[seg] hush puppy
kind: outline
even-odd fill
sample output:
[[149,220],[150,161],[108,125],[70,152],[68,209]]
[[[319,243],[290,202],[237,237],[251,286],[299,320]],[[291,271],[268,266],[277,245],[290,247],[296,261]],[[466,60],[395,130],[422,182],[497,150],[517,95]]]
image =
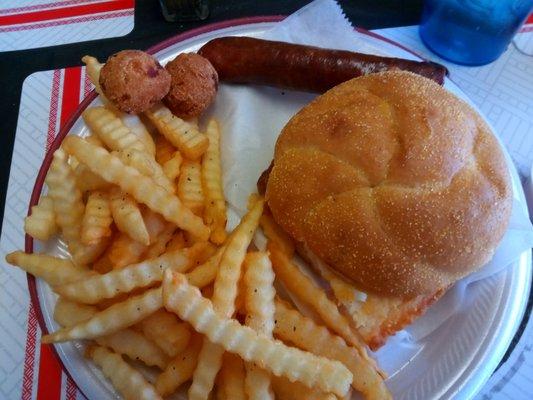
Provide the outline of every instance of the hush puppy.
[[218,82],[218,74],[210,62],[205,58],[195,53],[183,53],[178,55],[175,59],[169,62],[165,67],[171,77],[171,81],[170,90],[163,100],[169,109],[176,115],[181,118],[187,119],[199,116],[213,101],[217,92]]
[[169,74],[154,57],[142,51],[136,50],[124,50],[110,56],[101,71],[99,81],[101,88],[108,99],[120,110],[129,113],[140,113],[146,111],[165,96],[170,89],[171,78]]

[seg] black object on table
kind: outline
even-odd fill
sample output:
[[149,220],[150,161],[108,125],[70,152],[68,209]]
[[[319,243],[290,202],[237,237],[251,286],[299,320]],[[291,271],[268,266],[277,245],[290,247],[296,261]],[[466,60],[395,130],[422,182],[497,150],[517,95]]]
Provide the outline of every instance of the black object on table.
[[[0,219],[3,219],[5,202],[22,87],[25,78],[36,71],[44,71],[81,65],[81,56],[89,54],[101,60],[106,60],[109,55],[123,49],[146,49],[170,37],[202,25],[225,20],[251,16],[278,15],[289,15],[310,2],[306,0],[238,0],[234,1],[220,0],[210,0],[209,16],[206,20],[178,23],[165,22],[158,0],[136,0],[135,9],[135,25],[132,32],[122,37],[27,50],[7,52],[0,52],[0,72],[2,100],[0,102],[0,148],[2,152],[0,159]],[[423,0],[339,0],[340,5],[353,25],[369,29],[376,29],[419,24]],[[532,292],[524,319],[510,347],[504,357],[502,363],[506,360],[520,338],[531,312],[533,300]]]
[[159,0],[163,16],[167,22],[185,22],[206,20],[209,15],[209,0]]

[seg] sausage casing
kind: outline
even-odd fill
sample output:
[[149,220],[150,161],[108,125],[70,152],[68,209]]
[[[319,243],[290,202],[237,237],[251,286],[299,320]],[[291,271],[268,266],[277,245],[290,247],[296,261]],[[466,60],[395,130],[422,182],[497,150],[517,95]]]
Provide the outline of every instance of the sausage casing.
[[199,54],[208,59],[216,69],[222,81],[240,83],[251,83],[321,93],[347,80],[371,73],[395,69],[410,71],[433,80],[442,85],[447,71],[444,66],[430,62],[420,62],[402,59],[385,57],[340,50],[336,50],[244,37],[223,37],[209,41],[199,50]]

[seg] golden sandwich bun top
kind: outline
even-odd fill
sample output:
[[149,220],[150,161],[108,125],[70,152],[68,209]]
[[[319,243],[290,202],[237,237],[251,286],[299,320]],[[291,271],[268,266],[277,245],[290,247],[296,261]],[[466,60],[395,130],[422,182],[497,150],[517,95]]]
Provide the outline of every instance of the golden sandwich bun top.
[[512,201],[510,178],[503,154],[488,126],[470,106],[429,79],[408,72],[392,71],[360,77],[341,84],[315,99],[288,122],[277,141],[273,167],[268,180],[266,198],[275,219],[289,234],[305,245],[332,268],[352,281],[360,288],[386,295],[408,297],[431,292],[448,285],[480,267],[490,259],[508,224]]

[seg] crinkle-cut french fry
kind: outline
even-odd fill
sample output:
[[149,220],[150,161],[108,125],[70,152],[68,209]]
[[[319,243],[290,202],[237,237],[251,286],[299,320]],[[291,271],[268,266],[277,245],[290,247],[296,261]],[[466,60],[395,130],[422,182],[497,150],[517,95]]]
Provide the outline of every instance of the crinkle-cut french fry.
[[180,168],[183,161],[183,158],[179,152],[180,151],[176,151],[169,160],[166,161],[162,166],[164,174],[172,181],[173,181],[179,176],[180,172]]
[[149,366],[156,366],[162,370],[164,370],[169,360],[166,354],[152,341],[147,338],[142,334],[132,329],[126,329],[128,328],[94,339],[99,345],[108,347],[115,352],[126,356],[132,360],[140,361]]
[[[234,317],[237,318],[237,316],[241,316],[245,319],[246,315],[245,314],[245,294],[246,296],[245,290],[244,277],[242,277],[239,282],[237,296],[235,300],[235,310]],[[210,298],[213,296],[209,297]]]
[[191,385],[188,391],[188,399],[193,400],[207,400],[214,386],[216,377],[222,365],[224,349],[217,344],[210,341],[208,338],[204,337],[202,346],[198,358],[197,366],[194,372]]
[[262,199],[263,198],[260,194],[251,192],[249,195],[247,201],[247,209],[248,211],[252,209],[256,202]]
[[[310,260],[313,266],[319,273],[323,279],[327,281],[334,295],[334,299],[339,304],[344,307],[349,314],[353,314],[358,312],[363,304],[367,304],[363,297],[366,297],[366,293],[359,291],[351,284],[330,270],[328,266],[315,255],[305,249],[304,248],[304,253]],[[356,317],[354,320],[360,322]]]
[[173,236],[170,240],[166,245],[166,251],[172,251],[181,249],[185,247],[186,247],[185,239],[183,231],[177,231],[179,232],[175,232]]
[[126,234],[122,233],[117,233],[107,252],[107,256],[112,265],[112,269],[119,269],[125,266],[139,262],[147,248],[147,246],[132,239]]
[[284,302],[276,300],[275,304],[276,308],[274,333],[276,337],[286,340],[303,349],[318,355],[342,362],[353,374],[352,386],[357,390],[363,393],[367,399],[390,399],[391,395],[386,387],[374,361],[370,359],[362,345],[357,348],[348,346],[340,337],[333,334],[325,327],[318,325],[312,320],[302,315],[297,311],[292,309]]
[[147,246],[150,242],[150,238],[140,210],[139,206],[131,196],[123,192],[117,187],[113,187],[110,192],[110,203],[113,219],[118,230],[126,234],[132,239]]
[[201,175],[203,192],[205,199],[205,204],[204,219],[207,225],[211,227],[211,241],[217,244],[223,243],[227,236],[225,228],[227,220],[226,209],[226,203],[223,190],[222,179],[222,173],[220,151],[220,132],[217,121],[213,119],[208,122],[206,133],[209,140],[209,145],[202,159]]
[[175,315],[163,309],[161,309],[152,314],[139,323],[139,325],[144,335],[155,343],[170,357],[174,357],[185,349],[190,341],[191,335],[190,329],[188,324],[179,321]]
[[209,238],[210,231],[208,227],[204,225],[202,219],[195,215],[188,209],[184,207],[178,198],[156,184],[150,178],[146,177],[133,168],[125,165],[116,157],[110,154],[106,150],[90,144],[78,137],[70,136],[64,140],[63,145],[68,152],[75,155],[77,159],[84,163],[92,170],[108,181],[120,186],[122,190],[130,194],[138,201],[146,205],[154,211],[161,214],[166,220],[174,223],[179,227],[190,232],[197,237],[205,241]]
[[94,315],[99,310],[94,306],[77,303],[60,296],[57,300],[54,308],[54,312],[53,316],[55,321],[63,327],[68,327],[88,319]]
[[[121,233],[115,237],[115,238],[107,253],[107,257],[112,265],[112,269],[118,269],[131,264],[139,262],[148,249],[148,246],[133,240],[128,235]],[[151,241],[155,241],[168,225],[168,222],[158,214],[148,209],[146,209],[142,212],[144,223]]]
[[49,190],[48,195],[53,199],[54,211],[56,215],[56,221],[62,232],[63,236],[68,243],[79,240],[81,224],[84,211],[84,205],[82,199],[82,194],[76,184],[76,180],[73,172],[68,163],[68,157],[64,150],[61,148],[54,152],[53,159],[46,178],[46,182]]
[[155,152],[155,144],[148,130],[139,117],[140,116],[127,114],[120,111],[108,100],[101,89],[99,82],[100,71],[103,66],[96,58],[89,56],[84,56],[82,60],[86,65],[86,70],[89,77],[101,99],[109,110],[110,109],[116,116],[120,118],[125,125],[142,141],[148,153],[154,156]]
[[113,270],[113,264],[109,257],[110,248],[114,242],[112,242],[111,246],[108,247],[108,248],[91,266],[94,271],[100,274],[105,274]]
[[253,237],[263,210],[264,200],[258,200],[249,212],[245,214],[241,221],[229,237],[220,261],[219,268],[214,286],[213,303],[218,313],[230,318],[235,310],[234,302],[237,294],[238,284],[241,273],[241,267],[246,255],[247,249]]
[[41,197],[37,205],[32,206],[30,215],[25,218],[24,223],[24,231],[26,233],[34,238],[44,241],[48,240],[52,236],[57,232],[58,228],[56,221],[56,217],[54,209],[53,200],[51,197],[46,195]]
[[86,165],[82,164],[78,164],[74,171],[77,187],[83,192],[94,190],[104,190],[110,188],[111,184],[90,170]]
[[211,299],[213,294],[213,285],[209,285],[200,289],[203,296],[209,299]]
[[118,111],[112,110],[121,120],[124,124],[144,145],[146,153],[153,157],[155,156],[155,144],[152,136],[141,115],[130,114]]
[[152,123],[157,127],[158,131],[188,159],[193,160],[200,158],[207,148],[208,144],[208,139],[204,134],[200,133],[196,125],[181,119],[173,114],[168,108],[160,104],[145,113]]
[[171,239],[176,229],[174,224],[167,223],[167,226],[150,245],[145,254],[144,253],[144,257],[149,259],[152,258],[157,257],[167,251],[167,245]]
[[146,151],[145,146],[136,135],[131,132],[129,128],[125,126],[121,119],[115,115],[112,111],[104,107],[99,106],[87,108],[82,114],[83,119],[92,132],[96,134],[105,144],[110,150],[120,150],[132,148],[142,151]]
[[16,251],[6,255],[5,260],[10,264],[16,266],[29,273],[44,280],[51,285],[58,285],[86,278],[92,273],[87,270],[78,267],[69,260],[51,256],[44,254],[28,254],[21,251]]
[[77,265],[81,265],[85,266],[93,262],[99,258],[105,251],[109,245],[112,237],[103,237],[100,241],[94,244],[88,245],[84,245],[77,241],[70,243],[68,247],[74,261]]
[[86,66],[86,72],[91,82],[95,87],[96,92],[98,93],[102,101],[107,104],[109,101],[106,97],[102,90],[100,86],[99,81],[100,72],[103,66],[98,60],[97,58],[87,55],[82,57],[82,61]]
[[[245,321],[246,325],[268,337],[272,337],[272,333],[274,325],[274,317],[275,309],[274,304],[275,290],[273,286],[274,280],[274,275],[271,263],[266,252],[262,252],[247,253],[245,260],[244,287],[244,298],[246,313],[246,317]],[[270,374],[251,363],[246,363],[246,369],[245,390],[247,395],[250,400],[274,399],[270,387]]]
[[98,346],[90,346],[86,351],[86,356],[92,360],[96,365],[100,367],[104,375],[109,378],[113,385],[121,394],[126,400],[163,400],[157,393],[155,389],[144,377],[141,373],[124,361],[121,356],[108,350],[104,347]]
[[[131,297],[140,295],[146,292],[147,288],[137,288],[128,293],[123,293],[109,299],[104,299],[96,305],[100,310],[104,310],[116,304],[121,303],[131,298]],[[157,285],[153,286],[157,288]]]
[[282,228],[273,220],[272,216],[269,211],[265,210],[260,220],[260,225],[266,237],[282,250],[284,254],[286,254],[289,259],[293,257],[295,251],[295,247],[294,242]]
[[163,298],[166,309],[175,312],[181,319],[190,323],[196,331],[205,335],[212,342],[223,346],[225,350],[237,354],[246,361],[253,362],[277,376],[285,376],[291,381],[297,380],[309,387],[316,387],[326,392],[332,392],[342,397],[348,392],[352,378],[351,372],[342,364],[286,345],[279,341],[268,338],[256,332],[247,326],[243,326],[236,320],[223,317],[214,310],[211,301],[202,297],[198,288],[190,285],[184,275],[167,269],[163,281]]
[[88,142],[101,147],[105,147],[105,145],[98,136],[94,134],[91,134],[85,137],[85,138]]
[[179,354],[169,362],[164,370],[158,377],[155,384],[157,392],[162,396],[167,396],[175,392],[182,384],[191,379],[195,368],[196,368],[198,356],[202,342],[201,336],[197,334],[193,334],[190,342],[186,349]]
[[285,378],[281,377],[274,377],[272,379],[272,383],[276,396],[276,400],[339,400],[333,393],[325,393],[313,388],[309,388],[298,382],[291,382]]
[[174,147],[163,135],[159,134],[155,138],[156,148],[155,160],[161,165],[163,165],[172,158],[175,152],[178,151],[176,147]]
[[89,278],[69,284],[54,287],[54,291],[64,297],[85,304],[96,304],[105,299],[111,298],[123,293],[131,292],[133,289],[146,287],[158,282],[162,281],[163,273],[164,269],[171,268],[180,272],[185,272],[193,265],[195,254],[201,251],[205,244],[196,244],[192,248],[188,248],[166,253],[154,259],[149,259],[137,264],[129,265],[121,269],[114,270],[103,275],[95,275]]
[[[235,310],[235,300],[237,296],[238,285],[241,274],[241,267],[245,257],[247,249],[252,239],[262,213],[264,204],[263,200],[258,200],[250,211],[243,217],[240,223],[230,236],[227,242],[225,251],[223,252],[214,285],[214,290],[212,298],[213,305],[220,316],[231,317]],[[206,399],[213,387],[216,376],[221,365],[224,348],[205,339],[198,361],[198,366],[193,376],[193,380],[188,393],[190,399]]]
[[186,245],[186,247],[188,247],[197,242],[203,241],[188,232],[184,232],[184,237]]
[[244,386],[245,372],[243,362],[238,356],[230,353],[224,353],[223,362],[217,381],[218,385],[217,390],[217,399],[228,400],[245,400],[248,398],[245,393]]
[[337,305],[328,298],[324,290],[318,286],[295,265],[291,261],[274,242],[269,241],[267,246],[268,248],[276,276],[281,280],[286,288],[299,299],[312,307],[331,330],[339,335],[350,344],[356,346],[360,345],[360,340],[354,331],[346,317],[339,312]]
[[110,226],[113,221],[111,214],[109,198],[106,192],[98,191],[94,191],[89,194],[86,205],[81,228],[81,242],[86,245],[97,244],[102,238],[110,236],[112,232]]
[[[151,246],[149,247],[144,255],[145,258],[148,258],[162,249],[170,239],[169,238],[177,228],[174,224],[167,221],[159,214],[145,207],[143,214],[143,218],[149,234]],[[192,244],[191,244],[185,247],[192,247]],[[160,255],[166,250],[164,248]],[[205,245],[205,242],[201,242]]]
[[154,175],[154,170],[152,162],[156,163],[155,160],[150,160],[150,156],[146,153],[142,151],[135,149],[127,149],[123,150],[110,152],[114,155],[120,158],[123,163],[134,168],[143,175],[151,177]]
[[215,254],[218,249],[216,246],[209,242],[196,242],[190,245],[191,246],[195,244],[202,243],[205,245],[205,246],[202,251],[197,254],[195,262],[196,266],[202,265],[206,262]]
[[143,211],[143,218],[150,237],[150,242],[155,241],[158,236],[168,227],[168,222],[158,213],[153,211],[146,207]]
[[[100,337],[95,339],[99,345],[108,347],[118,353],[125,355],[133,360],[139,360],[149,366],[156,366],[164,370],[168,362],[168,358],[159,347],[140,333],[130,329],[124,329],[108,335]],[[54,309],[54,320],[64,327],[69,327],[90,318],[98,312],[98,308],[94,306],[76,303],[59,296]]]
[[203,264],[195,268],[190,272],[186,274],[186,276],[190,284],[195,286],[199,288],[202,288],[210,284],[215,280],[222,255],[225,250],[225,245],[217,250],[215,254]]
[[69,157],[68,159],[68,163],[72,170],[74,171],[79,164],[79,161],[74,157]]
[[156,153],[155,157],[157,162],[162,165],[164,173],[170,180],[174,181],[179,175],[180,171],[180,167],[183,161],[183,158],[181,154],[163,135],[157,135],[156,140]]
[[177,194],[183,205],[191,210],[197,215],[202,215],[204,204],[204,198],[201,181],[201,168],[198,162],[185,161],[182,166],[177,186]]
[[118,152],[118,155],[124,164],[132,167],[138,170],[142,174],[153,179],[155,183],[162,187],[170,193],[174,193],[175,189],[174,184],[165,174],[162,167],[158,164],[152,156],[143,151],[140,151],[136,149],[126,149]]
[[104,253],[93,263],[92,268],[101,274],[107,273],[115,268],[121,268],[127,265],[133,264],[139,261],[146,250],[146,246],[133,240],[127,235],[121,232],[116,232],[111,239],[111,242]]
[[273,286],[274,278],[274,274],[270,260],[266,252],[251,252],[246,255],[245,263],[246,267],[244,277],[245,292],[246,324],[260,333],[271,336],[274,326],[274,317],[275,309],[274,304],[275,290]]
[[87,320],[68,328],[64,328],[48,335],[42,337],[42,341],[46,343],[61,342],[76,339],[90,339],[112,333],[135,324],[162,307],[161,288],[155,288],[121,302],[115,304],[96,314]]

